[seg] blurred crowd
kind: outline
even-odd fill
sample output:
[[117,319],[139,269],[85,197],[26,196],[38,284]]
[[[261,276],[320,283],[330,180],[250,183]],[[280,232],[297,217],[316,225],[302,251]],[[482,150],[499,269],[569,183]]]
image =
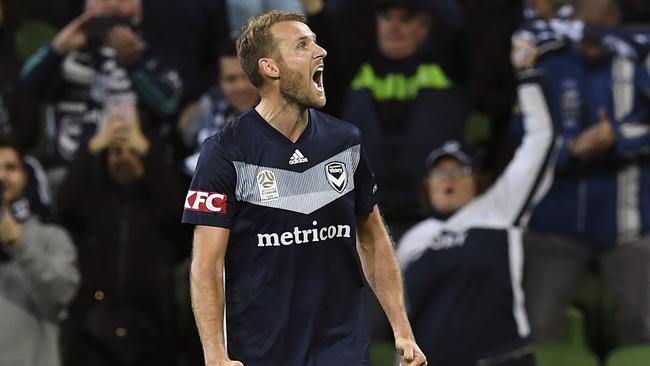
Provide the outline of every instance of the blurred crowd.
[[[535,206],[525,237],[524,287],[533,342],[565,343],[568,309],[578,309],[590,328],[587,344],[600,357],[619,345],[650,343],[650,61],[650,3],[644,0],[354,0],[65,0],[51,2],[0,0],[0,321],[0,365],[202,365],[202,354],[190,310],[187,281],[192,229],[181,225],[182,206],[202,141],[257,104],[259,97],[238,63],[234,40],[247,17],[272,8],[303,13],[328,54],[325,64],[326,112],[358,125],[378,183],[382,210],[395,242],[417,222],[438,213],[422,185],[429,176],[428,155],[451,139],[470,152],[486,186],[504,170],[522,137],[521,109],[516,100],[517,79],[513,67],[535,62],[557,137],[555,178],[546,196]],[[382,312],[375,308],[372,321],[374,342],[390,339]],[[580,289],[591,284],[599,290],[580,299]],[[603,309],[611,301],[612,324]]]

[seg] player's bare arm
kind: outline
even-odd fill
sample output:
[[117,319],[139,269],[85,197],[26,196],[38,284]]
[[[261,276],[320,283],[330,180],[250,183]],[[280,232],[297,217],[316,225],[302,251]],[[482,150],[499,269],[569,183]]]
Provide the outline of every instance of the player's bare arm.
[[206,366],[243,366],[241,362],[229,360],[226,353],[223,328],[224,310],[224,298],[223,277],[224,259],[229,238],[230,230],[223,228],[197,225],[194,232],[193,253],[190,278],[192,306],[197,326],[203,347]]
[[401,357],[401,365],[406,366],[426,365],[426,358],[416,343],[406,314],[400,270],[395,255],[392,241],[387,231],[377,206],[375,205],[371,213],[357,218],[358,251],[365,276],[369,284],[375,293],[390,322],[395,338],[395,346]]

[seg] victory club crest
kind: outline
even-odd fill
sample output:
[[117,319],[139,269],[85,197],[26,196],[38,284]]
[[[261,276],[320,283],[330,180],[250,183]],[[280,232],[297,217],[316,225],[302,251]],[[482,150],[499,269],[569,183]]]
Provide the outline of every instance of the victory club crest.
[[325,171],[327,180],[331,187],[339,193],[343,192],[347,185],[348,179],[347,171],[344,163],[340,162],[330,162],[325,167]]

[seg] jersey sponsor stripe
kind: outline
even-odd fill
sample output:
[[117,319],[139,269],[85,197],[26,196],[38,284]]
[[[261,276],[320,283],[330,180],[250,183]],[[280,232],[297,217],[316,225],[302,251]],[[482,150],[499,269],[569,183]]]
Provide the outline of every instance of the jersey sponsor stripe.
[[[255,165],[237,161],[233,162],[237,173],[236,198],[240,201],[262,206],[281,209],[304,214],[309,214],[323,207],[350,192],[354,189],[354,174],[360,161],[360,145],[355,145],[343,151],[302,172],[295,172],[282,169]],[[333,189],[328,181],[325,166],[332,162],[340,162],[344,164],[348,175],[348,183],[340,193]],[[265,199],[260,195],[260,191],[257,186],[257,175],[264,170],[272,172],[276,179],[278,195],[272,199]]]

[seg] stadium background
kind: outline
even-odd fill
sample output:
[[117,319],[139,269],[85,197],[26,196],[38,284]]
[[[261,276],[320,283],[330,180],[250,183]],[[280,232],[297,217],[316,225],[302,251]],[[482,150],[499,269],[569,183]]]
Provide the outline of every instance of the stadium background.
[[[524,24],[526,11],[530,11],[532,4],[514,0],[420,0],[419,5],[431,15],[431,29],[426,44],[461,97],[455,96],[461,108],[456,118],[461,124],[460,133],[444,116],[433,118],[434,128],[439,124],[439,131],[451,131],[449,136],[440,136],[441,140],[460,138],[478,154],[484,170],[495,177],[507,163],[515,147],[511,133],[511,125],[516,83],[510,62],[511,35]],[[188,185],[188,177],[183,172],[184,159],[194,151],[183,142],[176,127],[197,99],[218,83],[218,53],[222,42],[236,34],[237,26],[228,23],[239,0],[226,1],[220,0],[142,0],[143,10],[142,34],[148,48],[180,73],[183,84],[183,94],[178,96],[178,107],[155,127],[164,131],[159,157],[173,165],[183,188]],[[32,98],[22,89],[19,76],[24,63],[41,47],[50,43],[59,30],[83,11],[84,0],[41,1],[37,0],[1,0],[3,25],[0,47],[0,81],[5,104],[0,104],[0,121],[5,132],[9,129],[25,152],[35,157],[48,169],[47,103]],[[611,292],[598,276],[589,272],[584,277],[567,313],[565,343],[537,346],[540,365],[595,365],[597,361],[605,365],[632,366],[632,361],[621,361],[612,356],[620,345],[615,332],[616,305]],[[348,38],[345,48],[335,45],[336,37],[324,37],[320,43],[329,51],[328,59],[345,66],[348,48],[374,44],[376,8],[382,1],[364,0],[327,0],[318,15],[310,14],[315,2],[281,1],[289,9],[298,9],[306,13],[316,32],[324,27],[336,28],[336,35]],[[187,277],[190,236],[188,228],[179,228],[180,241],[166,264],[174,274],[175,284],[175,347],[179,365],[200,365],[200,350],[188,301]],[[356,71],[326,66],[325,79],[328,101],[326,111],[338,116],[345,114],[346,93]],[[642,33],[650,31],[650,4],[642,0],[619,0],[622,27],[633,27]],[[392,348],[384,320],[378,314],[373,321],[372,365],[380,366],[392,364]],[[641,345],[620,357],[638,358],[636,365],[650,365],[650,346]],[[412,221],[402,220],[399,211],[388,218],[394,233],[401,233]],[[56,221],[56,209],[48,208],[43,216]],[[65,323],[63,323],[62,342],[66,341]],[[144,269],[148,262],[144,256],[140,264]],[[640,284],[647,284],[650,279],[641,277]],[[591,6],[602,6],[601,1],[594,1]],[[423,162],[413,161],[417,170]],[[251,4],[250,11],[262,9]],[[76,351],[63,347],[64,353]],[[10,105],[8,100],[19,100]]]

